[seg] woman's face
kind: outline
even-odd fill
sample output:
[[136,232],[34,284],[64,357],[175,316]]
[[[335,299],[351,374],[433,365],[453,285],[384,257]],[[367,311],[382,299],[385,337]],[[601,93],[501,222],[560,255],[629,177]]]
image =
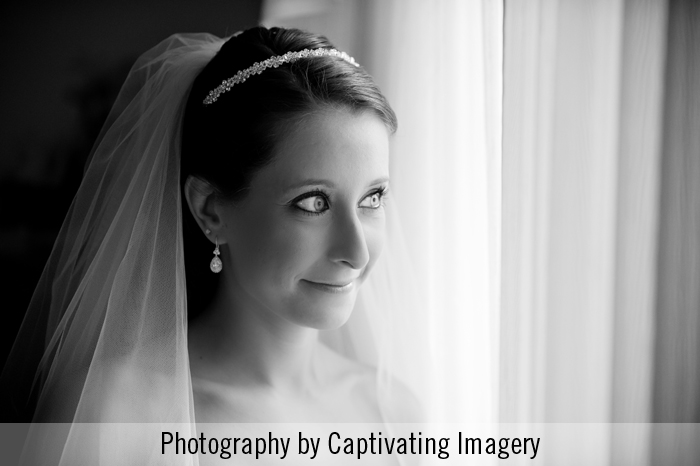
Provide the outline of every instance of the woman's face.
[[225,281],[234,298],[234,305],[277,316],[301,326],[321,329],[336,328],[347,320],[353,308],[358,290],[381,252],[385,234],[385,217],[383,197],[389,184],[389,153],[388,132],[382,121],[372,112],[352,113],[348,110],[333,109],[310,115],[277,145],[272,162],[255,174],[245,199],[234,204],[221,205],[219,211],[224,225],[218,236],[227,243],[223,251]]

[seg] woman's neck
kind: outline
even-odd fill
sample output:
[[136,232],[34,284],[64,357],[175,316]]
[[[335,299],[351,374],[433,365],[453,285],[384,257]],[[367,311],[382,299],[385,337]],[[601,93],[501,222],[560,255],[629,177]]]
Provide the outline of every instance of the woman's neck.
[[212,304],[204,314],[190,325],[189,335],[190,357],[194,367],[192,375],[228,385],[267,386],[286,391],[306,390],[319,382],[316,366],[318,339],[318,330],[302,327],[287,320],[250,299],[234,286],[221,286]]

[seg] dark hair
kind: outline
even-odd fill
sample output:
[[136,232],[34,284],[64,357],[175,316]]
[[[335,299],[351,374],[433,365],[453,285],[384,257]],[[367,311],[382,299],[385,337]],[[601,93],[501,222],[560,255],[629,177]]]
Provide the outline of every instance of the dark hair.
[[[396,131],[396,116],[372,78],[365,70],[337,57],[317,57],[300,59],[296,62],[268,69],[235,86],[210,105],[203,105],[204,98],[223,81],[257,62],[292,51],[334,47],[325,37],[296,29],[254,27],[228,39],[194,81],[186,104],[182,127],[181,186],[190,175],[206,180],[215,190],[217,196],[234,202],[243,198],[254,174],[271,161],[274,147],[295,124],[303,124],[304,115],[328,108],[343,108],[355,111],[372,111],[385,123],[390,132]],[[188,209],[184,208],[183,217],[185,264],[189,316],[197,314],[209,305],[218,285],[217,277],[207,270],[213,247],[202,234]]]

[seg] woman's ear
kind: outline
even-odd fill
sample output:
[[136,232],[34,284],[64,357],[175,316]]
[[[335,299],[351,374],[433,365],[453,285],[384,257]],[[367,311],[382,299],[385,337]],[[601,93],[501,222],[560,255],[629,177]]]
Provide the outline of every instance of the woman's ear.
[[216,211],[215,194],[214,188],[207,182],[199,178],[189,175],[185,183],[184,190],[185,197],[189,208],[197,223],[206,236],[210,238],[217,237],[222,225],[222,220]]

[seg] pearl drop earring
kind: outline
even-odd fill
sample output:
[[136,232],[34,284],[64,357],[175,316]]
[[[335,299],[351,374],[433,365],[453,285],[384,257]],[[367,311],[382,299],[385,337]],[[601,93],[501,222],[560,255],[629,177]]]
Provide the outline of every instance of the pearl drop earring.
[[221,272],[222,268],[222,262],[220,258],[219,257],[220,254],[218,242],[218,238],[215,239],[216,245],[214,252],[214,256],[212,259],[210,263],[210,268],[213,273],[217,273]]

